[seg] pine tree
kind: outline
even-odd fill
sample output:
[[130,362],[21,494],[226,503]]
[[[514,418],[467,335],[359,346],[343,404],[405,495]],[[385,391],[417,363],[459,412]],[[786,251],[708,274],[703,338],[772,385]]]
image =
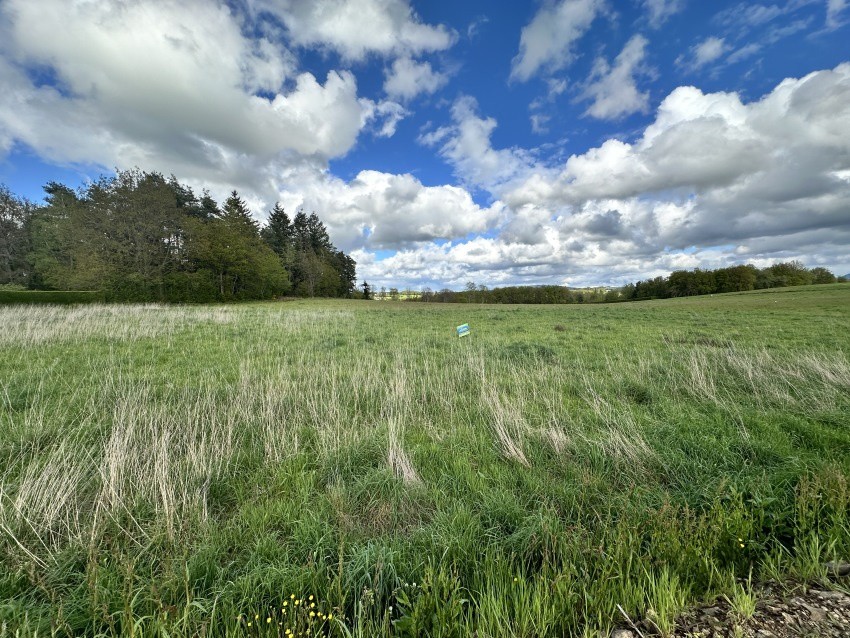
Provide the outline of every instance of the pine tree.
[[241,198],[234,189],[222,208],[219,219],[227,223],[229,227],[237,228],[248,235],[259,237],[259,224],[252,216],[245,202]]
[[279,203],[276,203],[269,216],[267,224],[261,231],[261,236],[273,251],[279,255],[282,259],[286,260],[292,245],[292,236],[293,230],[291,221]]
[[208,190],[204,189],[199,203],[198,216],[202,220],[207,221],[216,218],[220,215],[220,210],[217,203],[211,196]]

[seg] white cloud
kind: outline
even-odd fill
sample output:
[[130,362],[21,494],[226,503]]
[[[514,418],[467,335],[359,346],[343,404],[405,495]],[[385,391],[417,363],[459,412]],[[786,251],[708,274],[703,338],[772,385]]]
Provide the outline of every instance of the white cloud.
[[684,8],[685,0],[644,0],[644,4],[648,12],[649,21],[651,28],[660,28],[669,17],[679,12]]
[[556,71],[569,65],[573,61],[575,45],[590,27],[595,18],[606,9],[604,0],[561,0],[557,3],[547,2],[537,13],[529,24],[523,28],[521,32],[519,52],[512,62],[511,78],[522,81],[528,80],[542,68],[552,71]]
[[420,136],[419,141],[428,146],[439,146],[439,153],[453,165],[457,173],[466,183],[493,191],[527,171],[531,163],[530,154],[520,149],[493,149],[491,142],[491,135],[497,124],[494,118],[482,118],[477,115],[478,105],[474,98],[463,96],[452,105],[453,125]]
[[433,70],[429,62],[417,62],[408,57],[395,59],[391,68],[385,71],[384,89],[388,96],[395,99],[410,100],[421,93],[432,94],[444,86],[448,80],[448,75]]
[[401,104],[388,100],[381,101],[376,103],[370,100],[361,99],[361,103],[364,107],[363,116],[363,125],[372,124],[374,133],[377,137],[391,137],[395,134],[398,123],[410,114]]
[[585,113],[599,119],[617,119],[636,112],[644,112],[648,111],[649,94],[638,90],[635,76],[645,72],[643,65],[648,41],[643,36],[635,35],[627,43],[612,65],[602,58],[597,59],[587,85],[581,97],[593,101]]
[[544,134],[548,132],[548,123],[551,118],[545,114],[534,113],[530,115],[531,128],[533,132],[537,134]]
[[489,18],[485,15],[481,15],[474,19],[469,25],[467,29],[467,35],[468,39],[472,40],[478,37],[483,27],[489,22]]
[[361,60],[371,53],[386,55],[412,55],[448,49],[456,40],[456,34],[443,25],[429,25],[422,23],[407,0],[326,0],[322,1],[286,0],[250,0],[255,12],[265,11],[277,16],[285,25],[291,41],[300,46],[323,46],[334,50],[350,60]]
[[360,274],[374,284],[459,287],[470,280],[491,285],[562,283],[570,285],[617,284],[694,267],[714,268],[746,262],[762,265],[797,258],[810,265],[824,265],[842,272],[850,269],[850,217],[847,213],[850,184],[850,63],[783,82],[757,102],[746,103],[735,93],[704,93],[693,87],[678,87],[662,102],[654,121],[633,144],[613,139],[554,168],[539,166],[521,149],[494,149],[490,137],[496,121],[479,116],[471,98],[461,98],[453,109],[454,124],[432,132],[429,138],[460,173],[486,184],[506,205],[489,225],[488,236],[436,245],[428,242],[408,246],[387,259],[376,259],[367,246]]
[[[692,87],[679,87],[662,102],[654,121],[633,144],[613,139],[581,155],[572,156],[558,171],[524,162],[522,151],[493,149],[489,135],[496,122],[476,115],[473,103],[467,99],[456,105],[455,124],[433,134],[450,152],[462,145],[469,153],[446,157],[474,174],[506,174],[511,179],[493,182],[509,208],[502,211],[496,235],[437,245],[427,243],[408,247],[386,260],[371,259],[362,272],[377,283],[459,287],[470,280],[494,286],[518,283],[617,284],[693,267],[715,268],[745,262],[765,265],[780,260],[799,259],[810,265],[850,270],[850,218],[847,214],[850,186],[850,63],[783,82],[760,100],[745,104],[736,93],[704,93]],[[488,171],[465,163],[477,155],[497,159],[503,170]],[[480,132],[458,145],[461,122]]]
[[735,51],[728,56],[727,61],[730,64],[734,64],[758,54],[763,48],[763,44],[759,43],[751,43],[746,45],[745,45]]
[[732,48],[725,41],[725,39],[712,36],[691,47],[688,56],[679,56],[676,61],[679,65],[692,70],[698,70],[716,61]]
[[[151,157],[180,158],[180,164],[212,165],[227,153],[272,157],[282,152],[333,157],[346,153],[358,137],[364,108],[358,100],[355,77],[349,72],[330,71],[322,85],[311,73],[296,74],[290,54],[265,39],[251,40],[241,34],[238,18],[227,9],[197,0],[186,3],[160,2],[132,5],[119,2],[73,3],[51,0],[36,4],[20,0],[12,0],[3,7],[12,37],[1,60],[5,91],[0,100],[0,128],[55,162],[95,162],[106,166],[149,165]],[[34,84],[23,69],[31,63],[52,69],[60,83],[56,87]],[[253,95],[258,89],[274,95],[269,99]],[[295,80],[289,91],[281,90],[285,79]]]
[[787,234],[813,228],[848,227],[846,203],[850,197],[850,185],[835,176],[850,168],[850,63],[829,71],[821,71],[797,80],[786,80],[760,101],[745,105],[735,93],[704,94],[693,87],[679,87],[662,102],[655,121],[634,144],[611,139],[586,153],[570,157],[556,178],[550,173],[534,174],[504,197],[513,208],[531,204],[557,210],[565,208],[576,210],[601,200],[624,201],[642,198],[674,204],[675,215],[657,218],[661,223],[655,232],[670,245],[680,245],[733,242],[744,238]]
[[827,0],[827,15],[826,22],[827,28],[832,29],[837,28],[843,24],[841,17],[841,14],[845,9],[847,5],[847,0]]
[[349,183],[325,173],[300,174],[292,190],[283,189],[279,197],[289,211],[301,208],[321,211],[333,239],[345,248],[391,249],[438,239],[455,239],[464,237],[471,233],[482,233],[496,225],[504,214],[504,206],[499,201],[486,208],[478,206],[467,191],[460,187],[448,185],[426,186],[410,174],[397,175],[368,170],[363,170]]

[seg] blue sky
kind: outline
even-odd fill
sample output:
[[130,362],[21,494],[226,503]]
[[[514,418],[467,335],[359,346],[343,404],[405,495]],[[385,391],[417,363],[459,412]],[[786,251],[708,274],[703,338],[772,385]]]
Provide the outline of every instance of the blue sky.
[[36,201],[49,179],[77,185],[117,167],[162,171],[220,198],[236,187],[261,219],[277,200],[289,211],[314,210],[326,221],[334,241],[357,258],[359,276],[378,286],[456,288],[471,280],[488,285],[555,283],[571,285],[616,284],[687,268],[796,259],[850,273],[850,8],[846,0],[792,0],[760,3],[683,0],[556,0],[533,2],[366,0],[120,1],[0,0],[0,183]]

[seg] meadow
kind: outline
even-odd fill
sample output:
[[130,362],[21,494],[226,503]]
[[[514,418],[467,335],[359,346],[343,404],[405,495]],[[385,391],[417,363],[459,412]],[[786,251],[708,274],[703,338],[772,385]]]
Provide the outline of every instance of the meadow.
[[[850,283],[680,299],[602,305],[528,306],[310,301],[202,306],[124,305],[0,305],[0,636],[473,636],[484,637],[606,636],[629,617],[651,619],[660,635],[669,635],[682,608],[723,595],[746,600],[746,580],[821,579],[824,561],[850,558]],[[469,322],[472,335],[458,340],[454,327]]]

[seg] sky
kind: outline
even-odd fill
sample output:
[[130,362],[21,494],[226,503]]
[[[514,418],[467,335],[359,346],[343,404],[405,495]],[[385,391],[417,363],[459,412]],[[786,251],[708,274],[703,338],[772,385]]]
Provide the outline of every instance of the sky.
[[789,259],[850,274],[850,0],[778,0],[763,3],[714,0],[463,0],[0,0],[0,182],[19,195],[40,202],[43,185],[52,179],[76,187],[103,174],[134,167],[176,176],[199,191],[206,186],[220,202],[235,188],[261,221],[278,200],[290,214],[315,211],[325,223],[335,244],[356,258],[359,278],[376,287],[460,289],[469,281],[488,286],[554,284],[574,286],[618,285],[679,270],[751,263],[761,267]]

